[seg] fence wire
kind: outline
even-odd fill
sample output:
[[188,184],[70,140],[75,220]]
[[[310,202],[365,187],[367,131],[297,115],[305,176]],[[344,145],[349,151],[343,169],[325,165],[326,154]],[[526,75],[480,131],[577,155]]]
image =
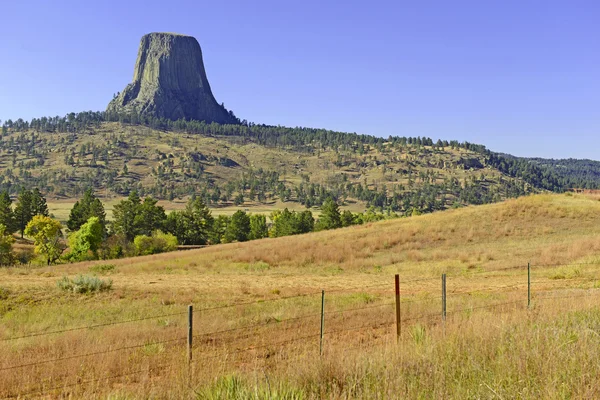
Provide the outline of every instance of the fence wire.
[[[0,371],[5,371],[70,360],[135,349],[158,344],[174,343],[186,340],[185,337],[171,339],[109,349],[93,352],[9,366],[0,368]],[[231,355],[249,352],[266,348],[283,347],[289,344],[319,338],[322,334],[310,334],[285,340],[250,346],[218,350],[219,355],[205,352],[193,353],[202,360],[217,358],[227,359]],[[165,314],[50,331],[40,332],[0,339],[1,342],[83,330],[168,317],[184,315],[188,312],[178,312]],[[215,339],[215,336],[245,330],[249,331],[264,327],[281,327],[284,323],[319,317],[321,313],[312,313],[295,317],[225,329],[195,334],[193,338],[207,338]],[[221,305],[196,309],[194,317],[205,311],[215,310],[287,300],[319,295],[322,291],[314,291],[309,293]],[[89,380],[66,385],[61,385],[51,388],[41,388],[8,396],[7,398],[43,393],[94,382],[107,381],[136,374],[153,371],[151,368]],[[394,318],[383,322],[362,324],[325,330],[324,335],[330,337],[339,333],[370,330],[393,327],[396,322]],[[447,315],[455,315],[464,312],[502,307],[512,305],[527,306],[527,299],[472,306],[446,310]],[[452,295],[461,296],[501,289],[518,289],[528,285],[526,281],[504,286],[487,286],[481,289],[461,292],[458,287],[448,293]],[[386,302],[367,306],[325,312],[326,317],[392,306],[396,302]],[[351,286],[327,290],[327,293],[335,293],[388,287],[393,293],[393,282],[387,282],[365,286]],[[533,293],[535,301],[576,298],[592,298],[593,291],[589,290],[584,294],[576,294],[552,296],[537,295],[541,292]],[[442,320],[442,310],[437,312],[421,314],[402,318],[399,323],[404,324],[411,321],[429,320],[435,318]],[[531,265],[532,269],[569,266],[600,265],[600,262],[552,264]],[[509,267],[471,273],[465,276],[466,278],[484,273],[491,274],[501,271],[518,270],[528,271],[526,266],[513,266]],[[401,305],[407,303],[429,302],[441,299],[441,296],[413,299],[405,295],[401,299]],[[439,277],[400,280],[401,284],[439,280]],[[173,366],[162,365],[153,368],[159,369]],[[254,334],[248,331],[243,337],[250,337]],[[549,290],[542,293],[556,293],[556,290]],[[298,327],[290,326],[283,329],[288,330]],[[543,281],[536,280],[531,283],[540,283]],[[319,344],[315,341],[315,347]]]

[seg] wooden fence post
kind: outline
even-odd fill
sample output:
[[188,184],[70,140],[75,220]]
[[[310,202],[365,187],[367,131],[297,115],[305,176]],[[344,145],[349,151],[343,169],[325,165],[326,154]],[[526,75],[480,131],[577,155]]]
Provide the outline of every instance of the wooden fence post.
[[323,289],[322,291],[321,314],[320,338],[320,355],[324,354],[323,353],[323,346],[324,326],[324,320],[325,322],[324,315],[324,311],[325,293]]
[[399,343],[401,336],[401,318],[400,297],[400,293],[399,274],[395,274],[395,292],[396,314],[396,324],[397,336],[397,340]]
[[188,355],[188,363],[191,364],[192,358],[192,351],[193,329],[193,305],[189,305],[188,308],[188,335],[187,339]]

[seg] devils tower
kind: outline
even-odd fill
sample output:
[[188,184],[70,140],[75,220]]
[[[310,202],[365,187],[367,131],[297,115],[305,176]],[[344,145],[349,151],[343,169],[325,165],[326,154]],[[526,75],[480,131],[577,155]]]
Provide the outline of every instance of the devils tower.
[[173,120],[183,119],[222,123],[237,123],[236,118],[215,100],[206,76],[200,45],[194,37],[169,33],[150,33],[142,37],[135,66],[133,82],[127,85],[123,91],[108,104],[107,112],[128,113],[133,112]]

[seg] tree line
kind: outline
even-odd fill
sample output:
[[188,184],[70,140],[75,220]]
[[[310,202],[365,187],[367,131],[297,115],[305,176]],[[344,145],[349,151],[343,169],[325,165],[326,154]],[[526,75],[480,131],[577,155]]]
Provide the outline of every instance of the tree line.
[[236,124],[227,124],[207,123],[203,121],[183,120],[172,121],[143,114],[121,114],[113,112],[88,112],[70,113],[65,116],[35,118],[30,121],[19,119],[15,121],[9,119],[2,124],[2,133],[5,134],[8,130],[23,131],[34,129],[44,132],[82,132],[91,127],[97,127],[103,122],[118,122],[125,124],[144,125],[156,129],[197,134],[208,136],[234,136],[243,140],[254,141],[262,145],[303,152],[314,152],[320,149],[331,148],[363,154],[365,144],[381,148],[386,144],[394,146],[417,145],[423,146],[463,148],[484,155],[487,164],[491,165],[512,177],[521,179],[537,188],[560,192],[573,187],[600,188],[600,163],[590,165],[589,160],[547,160],[520,158],[493,152],[482,145],[465,142],[441,140],[434,141],[426,137],[407,137],[391,136],[384,138],[369,135],[301,127],[294,128],[257,124],[243,120]]
[[164,208],[152,197],[141,198],[135,190],[125,199],[116,204],[113,211],[113,221],[107,221],[103,203],[97,198],[92,189],[88,189],[72,208],[65,228],[49,214],[46,200],[39,190],[21,189],[14,205],[7,191],[0,192],[0,265],[11,265],[17,262],[30,262],[31,258],[13,250],[14,233],[33,239],[36,254],[49,265],[60,261],[69,262],[99,259],[111,259],[129,256],[146,255],[176,250],[179,245],[211,245],[221,243],[241,242],[272,237],[279,237],[345,227],[399,216],[392,213],[378,213],[372,209],[363,213],[341,212],[338,204],[330,197],[324,202],[318,220],[309,209],[299,212],[286,209],[273,211],[268,218],[262,214],[250,214],[240,209],[230,217],[222,215],[213,216],[211,211],[200,198],[192,197],[184,209],[166,213]]

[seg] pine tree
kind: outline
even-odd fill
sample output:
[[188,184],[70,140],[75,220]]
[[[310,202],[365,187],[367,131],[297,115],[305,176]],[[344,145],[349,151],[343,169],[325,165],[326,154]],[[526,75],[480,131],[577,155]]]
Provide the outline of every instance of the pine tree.
[[41,193],[38,188],[35,188],[32,193],[31,208],[32,214],[33,216],[38,215],[49,216],[49,211],[47,205],[46,199]]
[[316,230],[323,230],[334,229],[338,228],[342,226],[342,222],[339,207],[335,201],[331,198],[328,198],[324,203],[322,207],[322,212],[320,217],[316,225]]
[[15,223],[14,213],[12,207],[12,201],[7,191],[2,191],[0,194],[0,224],[5,225],[5,232],[12,233],[16,230]]
[[139,209],[141,205],[141,201],[136,191],[132,191],[127,199],[123,200],[115,205],[113,213],[114,219],[114,228],[116,232],[124,235],[128,241],[132,241],[136,236],[140,234],[137,226],[136,225],[136,220],[139,213]]
[[94,194],[92,189],[90,188],[85,191],[81,200],[76,202],[71,210],[67,224],[68,229],[73,232],[77,230],[92,217],[97,217],[104,230],[106,230],[106,216],[103,204]]
[[17,198],[17,203],[14,211],[15,223],[17,230],[21,232],[21,238],[23,238],[25,228],[34,215],[32,205],[32,192],[23,188],[22,188]]
[[239,210],[233,214],[225,231],[224,237],[224,241],[228,242],[232,242],[236,241],[240,242],[247,241],[250,233],[250,219],[246,212]]

